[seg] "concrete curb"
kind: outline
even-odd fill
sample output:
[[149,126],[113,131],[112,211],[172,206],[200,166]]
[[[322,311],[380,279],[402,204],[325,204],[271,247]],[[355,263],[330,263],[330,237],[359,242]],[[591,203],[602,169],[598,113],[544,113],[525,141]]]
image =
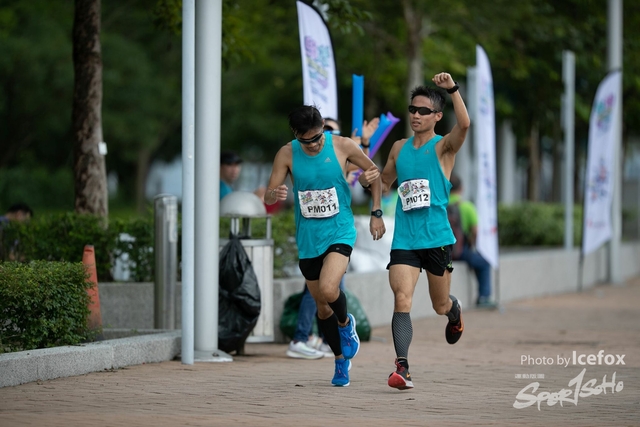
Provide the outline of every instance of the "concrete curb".
[[160,362],[174,359],[181,351],[181,330],[169,332],[116,339],[74,346],[68,346],[34,350],[4,354],[0,354],[0,387],[12,386],[35,381],[82,375],[87,373],[119,368],[138,364]]

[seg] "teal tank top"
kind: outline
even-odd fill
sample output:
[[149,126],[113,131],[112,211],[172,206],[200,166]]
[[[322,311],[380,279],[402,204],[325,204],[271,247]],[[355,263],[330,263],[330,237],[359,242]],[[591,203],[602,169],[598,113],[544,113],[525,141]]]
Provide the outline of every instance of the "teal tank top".
[[434,248],[454,244],[456,240],[449,224],[446,210],[448,203],[451,184],[442,171],[436,152],[436,143],[443,138],[438,134],[417,150],[413,145],[413,136],[408,140],[401,149],[396,162],[396,166],[398,182],[398,192],[395,219],[394,234],[391,249],[413,250]]
[[296,240],[300,259],[314,258],[320,256],[333,244],[341,243],[353,247],[356,240],[356,231],[353,214],[351,208],[351,192],[335,153],[331,134],[325,134],[325,142],[321,151],[314,156],[307,155],[302,149],[298,140],[292,140],[292,168],[294,203],[296,230]]

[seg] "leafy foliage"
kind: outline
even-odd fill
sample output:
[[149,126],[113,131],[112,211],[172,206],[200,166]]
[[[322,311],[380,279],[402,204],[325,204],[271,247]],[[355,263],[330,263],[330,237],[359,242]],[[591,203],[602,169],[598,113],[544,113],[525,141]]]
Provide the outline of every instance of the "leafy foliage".
[[[559,204],[527,202],[509,206],[499,205],[498,216],[499,244],[503,246],[523,247],[532,246],[562,246],[564,242],[564,206]],[[582,233],[582,206],[574,206],[573,215],[573,227],[574,245],[580,245]]]
[[[338,72],[339,112],[345,129],[351,128],[351,74],[365,75],[365,116],[369,118],[390,111],[404,122],[393,129],[388,141],[406,137],[406,114],[410,38],[406,10],[412,10],[421,18],[420,51],[425,83],[438,71],[451,71],[462,83],[468,67],[475,64],[475,44],[483,45],[491,60],[496,98],[497,124],[509,118],[517,135],[520,161],[528,159],[526,144],[533,122],[539,126],[541,138],[552,141],[543,148],[556,151],[560,136],[561,52],[568,49],[576,53],[576,159],[584,158],[590,109],[597,86],[606,73],[607,8],[604,2],[576,0],[555,1],[543,0],[473,2],[461,0],[442,2],[370,0],[304,0],[322,10],[331,31]],[[73,78],[71,51],[72,2],[57,0],[0,2],[0,121],[7,126],[0,127],[0,167],[35,171],[34,175],[0,175],[0,205],[33,198],[47,207],[68,206],[67,197],[72,190],[67,180],[51,179],[60,187],[54,191],[45,186],[34,189],[28,182],[65,168],[71,169],[70,125]],[[110,150],[106,158],[108,171],[118,176],[121,200],[141,199],[148,166],[154,159],[170,160],[181,153],[181,0],[141,0],[134,2],[102,2],[103,97],[104,136]],[[295,2],[274,0],[223,0],[223,46],[221,148],[238,150],[247,161],[268,161],[290,137],[286,114],[302,102],[301,62]],[[623,48],[624,134],[639,133],[640,95],[640,56],[634,54],[640,46],[640,2],[625,1],[623,5],[624,31]],[[383,162],[390,144],[383,145],[379,154]]]
[[68,212],[66,213],[36,217],[28,223],[10,222],[3,228],[2,243],[4,259],[24,261],[41,260],[67,262],[81,262],[85,245],[91,245],[95,246],[96,265],[99,280],[105,280],[110,278],[109,270],[116,242],[117,230],[107,227],[102,218],[92,215],[85,215]]
[[66,345],[73,345],[92,338],[97,331],[90,331],[87,324],[89,297],[86,290],[92,286],[82,263],[34,261],[30,263],[8,262],[0,262],[0,353]]
[[[0,235],[0,260],[29,262],[35,260],[70,262],[81,262],[85,244],[91,244],[95,247],[97,273],[99,282],[113,280],[114,263],[117,258],[127,253],[127,260],[123,261],[130,274],[132,281],[141,282],[153,281],[155,272],[155,258],[153,249],[155,244],[154,216],[150,213],[141,217],[113,220],[106,226],[101,218],[91,215],[84,215],[68,212],[37,217],[26,223],[10,222],[3,226]],[[285,266],[297,263],[297,247],[295,243],[295,228],[293,212],[290,208],[272,217],[272,237],[274,241],[274,273],[276,277],[283,277]],[[266,238],[266,218],[252,219],[251,225],[252,237],[259,239]],[[230,231],[230,219],[221,217],[220,226],[220,238],[226,238]],[[178,265],[181,259],[181,226],[178,230]]]
[[60,168],[54,171],[48,171],[44,165],[33,165],[29,167],[25,165],[19,167],[7,168],[0,168],[0,208],[7,208],[18,200],[26,203],[34,209],[36,217],[41,207],[64,210],[73,209],[74,204],[73,181],[73,172],[71,168]]

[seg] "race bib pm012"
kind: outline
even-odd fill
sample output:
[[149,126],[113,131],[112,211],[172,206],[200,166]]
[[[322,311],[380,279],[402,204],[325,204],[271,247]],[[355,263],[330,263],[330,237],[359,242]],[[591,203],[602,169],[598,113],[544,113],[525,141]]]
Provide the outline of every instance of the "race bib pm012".
[[415,209],[426,208],[430,207],[430,193],[429,180],[423,179],[405,180],[397,189],[401,202],[403,211],[407,211]]

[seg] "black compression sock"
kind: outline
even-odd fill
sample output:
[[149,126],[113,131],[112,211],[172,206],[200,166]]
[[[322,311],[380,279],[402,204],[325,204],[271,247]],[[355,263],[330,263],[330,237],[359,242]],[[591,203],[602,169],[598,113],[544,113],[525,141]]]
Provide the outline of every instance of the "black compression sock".
[[336,316],[334,312],[329,318],[323,320],[316,316],[318,323],[319,328],[322,332],[324,336],[324,340],[331,348],[335,356],[342,354],[341,346],[340,341],[340,336],[338,330],[338,321]]
[[413,333],[410,313],[406,312],[394,312],[392,319],[392,333],[396,355],[399,361],[402,359],[406,360],[411,342]]
[[328,304],[334,312],[337,317],[339,323],[344,324],[347,320],[347,306],[346,297],[343,291],[341,289],[339,296],[336,300],[332,302],[328,302]]

